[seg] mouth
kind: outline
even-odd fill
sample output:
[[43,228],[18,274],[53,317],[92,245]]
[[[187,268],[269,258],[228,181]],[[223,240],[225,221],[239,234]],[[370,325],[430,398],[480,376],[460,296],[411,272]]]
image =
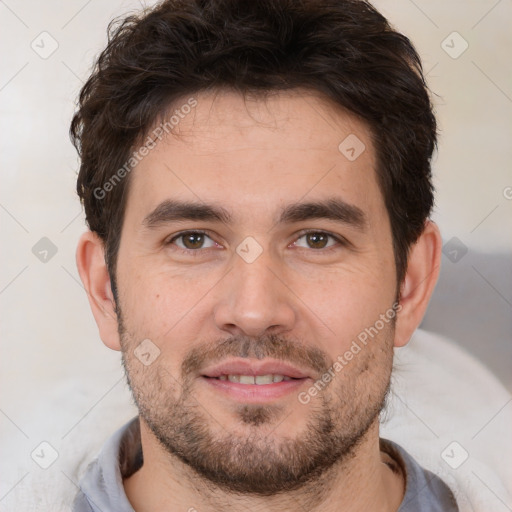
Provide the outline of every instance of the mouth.
[[201,379],[213,390],[241,402],[248,403],[262,403],[272,401],[299,390],[306,382],[313,379],[304,370],[280,361],[251,361],[238,359],[225,362],[208,368],[204,370]]
[[266,385],[274,383],[278,383],[284,381],[299,380],[297,379],[286,375],[278,374],[252,375],[228,374],[222,374],[217,377],[209,377],[205,376],[203,377],[217,379],[221,381],[228,381],[234,383],[239,383],[245,385]]

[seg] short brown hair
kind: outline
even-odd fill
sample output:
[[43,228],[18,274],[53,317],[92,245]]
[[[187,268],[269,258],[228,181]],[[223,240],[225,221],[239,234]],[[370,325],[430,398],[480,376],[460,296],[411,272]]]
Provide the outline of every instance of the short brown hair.
[[81,90],[78,109],[72,121],[70,134],[82,159],[76,188],[84,207],[88,225],[105,243],[107,264],[115,294],[115,268],[130,179],[128,175],[101,198],[98,193],[126,163],[136,143],[141,140],[156,121],[177,99],[202,91],[225,88],[238,91],[242,94],[301,88],[317,92],[358,116],[370,127],[378,159],[377,175],[390,220],[398,285],[405,275],[409,249],[422,232],[434,202],[430,161],[436,145],[436,122],[418,54],[407,37],[392,29],[387,20],[366,1],[352,0],[167,0],[149,11],[109,24],[109,44],[99,57],[92,74]]

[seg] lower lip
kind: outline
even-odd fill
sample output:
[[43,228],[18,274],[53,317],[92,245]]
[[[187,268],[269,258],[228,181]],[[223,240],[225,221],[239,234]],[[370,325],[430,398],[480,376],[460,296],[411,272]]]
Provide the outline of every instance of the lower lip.
[[275,383],[259,385],[255,384],[242,384],[225,380],[220,380],[215,378],[201,377],[201,379],[214,389],[223,393],[235,399],[248,403],[255,403],[268,402],[285,396],[298,391],[310,379],[306,378],[296,379]]

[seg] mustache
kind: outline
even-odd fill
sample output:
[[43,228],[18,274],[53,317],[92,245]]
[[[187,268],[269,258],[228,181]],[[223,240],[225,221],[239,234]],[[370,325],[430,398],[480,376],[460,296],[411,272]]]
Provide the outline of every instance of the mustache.
[[333,364],[324,352],[317,348],[308,346],[298,341],[292,341],[274,334],[269,334],[257,338],[240,335],[236,335],[221,341],[205,343],[193,348],[182,362],[181,372],[184,379],[189,375],[196,373],[209,364],[213,364],[229,357],[252,358],[257,359],[272,358],[290,363],[308,369],[312,369],[319,374],[324,374]]

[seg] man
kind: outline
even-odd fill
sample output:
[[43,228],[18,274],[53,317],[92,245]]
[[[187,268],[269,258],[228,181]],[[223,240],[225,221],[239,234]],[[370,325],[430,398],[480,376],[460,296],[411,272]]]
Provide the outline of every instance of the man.
[[418,57],[409,40],[395,31],[369,3],[352,0],[280,0],[249,2],[226,0],[169,0],[138,17],[131,17],[112,29],[109,43],[82,91],[71,131],[82,160],[77,184],[90,229],[79,241],[76,261],[104,344],[121,352],[127,378],[140,415],[115,433],[83,477],[73,510],[126,512],[250,510],[279,511],[458,511],[451,489],[435,475],[421,468],[401,446],[379,437],[379,416],[388,395],[394,348],[405,345],[421,321],[438,276],[441,245],[439,230],[429,217],[433,203],[430,162],[436,141],[436,125]]

